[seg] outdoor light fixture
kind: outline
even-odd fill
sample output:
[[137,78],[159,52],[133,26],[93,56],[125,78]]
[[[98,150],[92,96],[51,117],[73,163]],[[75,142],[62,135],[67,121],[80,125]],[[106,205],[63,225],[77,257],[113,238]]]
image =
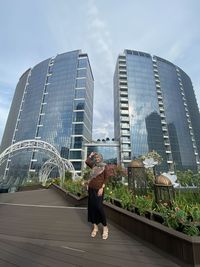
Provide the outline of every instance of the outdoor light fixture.
[[163,175],[161,175],[157,177],[156,178],[154,186],[155,199],[156,203],[166,203],[167,205],[171,205],[174,198],[174,188],[172,183],[170,179],[167,177]]
[[129,189],[133,190],[135,194],[140,195],[146,195],[147,191],[147,182],[145,170],[143,162],[140,160],[133,160],[129,163],[128,168],[128,185]]

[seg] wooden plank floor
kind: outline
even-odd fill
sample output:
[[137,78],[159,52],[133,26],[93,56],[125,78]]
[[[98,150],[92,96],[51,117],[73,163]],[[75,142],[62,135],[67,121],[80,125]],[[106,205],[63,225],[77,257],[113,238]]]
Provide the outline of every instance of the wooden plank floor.
[[91,226],[87,222],[87,212],[86,208],[72,207],[56,192],[51,189],[38,190],[5,194],[0,194],[0,266],[6,267],[17,266],[23,267],[42,266],[50,266],[54,267],[67,266],[84,266],[88,267],[109,266],[132,266],[143,267],[168,266],[172,267],[183,266],[174,259],[149,245],[141,240],[128,234],[109,222],[110,235],[108,240],[102,240],[100,232],[95,239],[90,237]]

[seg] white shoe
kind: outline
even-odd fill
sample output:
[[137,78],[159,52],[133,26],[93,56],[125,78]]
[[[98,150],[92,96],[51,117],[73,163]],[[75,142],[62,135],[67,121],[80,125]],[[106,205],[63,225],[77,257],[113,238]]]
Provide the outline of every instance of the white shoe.
[[107,228],[103,230],[102,239],[105,240],[108,238],[108,228]]
[[91,233],[91,237],[95,237],[98,231],[98,228],[94,228],[92,232]]

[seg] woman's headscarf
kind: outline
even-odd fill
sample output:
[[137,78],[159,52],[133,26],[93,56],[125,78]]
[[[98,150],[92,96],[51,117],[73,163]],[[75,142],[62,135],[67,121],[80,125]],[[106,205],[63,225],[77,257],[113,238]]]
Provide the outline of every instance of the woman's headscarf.
[[[93,167],[90,175],[90,179],[92,179],[96,177],[102,173],[105,169],[106,164],[103,161],[103,157],[100,153],[96,153],[96,154],[94,157],[94,167]],[[98,156],[100,159],[99,163],[98,161],[97,163],[95,157],[96,156]]]

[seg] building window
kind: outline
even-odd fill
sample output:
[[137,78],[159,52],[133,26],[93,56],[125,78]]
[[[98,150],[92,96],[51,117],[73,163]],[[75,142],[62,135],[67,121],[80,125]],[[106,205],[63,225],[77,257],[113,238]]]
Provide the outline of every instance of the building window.
[[75,98],[85,98],[85,89],[76,89],[75,94]]
[[87,69],[81,69],[77,71],[77,77],[86,77],[86,73]]
[[79,88],[87,86],[86,85],[86,79],[84,78],[82,79],[77,79],[76,82],[76,87]]
[[75,100],[74,105],[74,110],[84,110],[85,102],[84,100]]
[[74,112],[74,122],[83,122],[84,118],[84,112]]
[[78,62],[78,68],[86,68],[87,66],[87,58],[80,58]]
[[70,159],[81,159],[82,158],[81,151],[70,151]]
[[81,166],[82,162],[72,162],[73,165],[75,170],[81,170]]
[[83,133],[83,124],[74,124],[73,127],[73,133],[77,135],[77,134],[80,135],[78,134],[82,135]]

